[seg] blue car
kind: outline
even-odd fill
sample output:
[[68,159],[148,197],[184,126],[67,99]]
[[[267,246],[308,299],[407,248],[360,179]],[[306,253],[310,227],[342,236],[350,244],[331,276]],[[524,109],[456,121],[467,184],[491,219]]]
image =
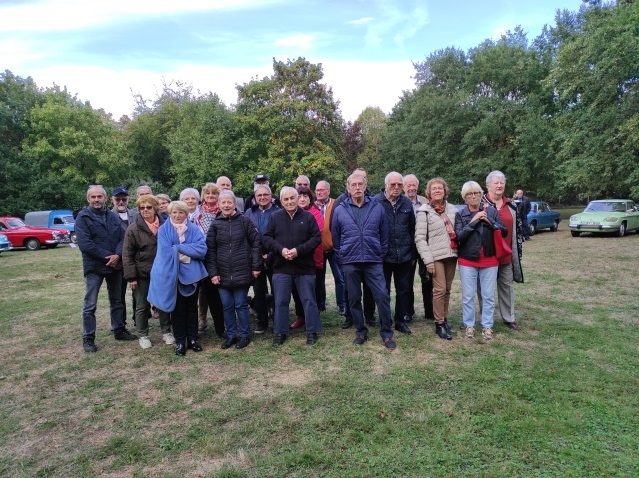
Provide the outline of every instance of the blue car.
[[0,252],[5,251],[7,251],[12,249],[12,245],[6,235],[2,234],[0,234]]
[[556,231],[561,220],[560,213],[552,210],[546,202],[538,201],[531,201],[531,209],[527,216],[529,232],[530,236],[534,235],[539,229],[549,229],[554,232]]

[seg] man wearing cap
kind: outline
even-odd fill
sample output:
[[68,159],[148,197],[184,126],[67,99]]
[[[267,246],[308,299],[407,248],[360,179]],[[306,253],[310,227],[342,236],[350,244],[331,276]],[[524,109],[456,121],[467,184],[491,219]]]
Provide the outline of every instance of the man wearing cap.
[[83,325],[83,347],[86,352],[96,352],[98,348],[95,344],[96,322],[95,312],[97,307],[98,295],[102,282],[106,280],[110,306],[111,329],[116,340],[134,340],[138,337],[126,330],[126,314],[121,298],[122,268],[121,257],[124,238],[124,232],[117,214],[106,207],[107,194],[102,186],[97,185],[89,187],[87,194],[88,207],[81,209],[77,215],[75,228],[78,246],[82,254],[83,267],[85,282],[85,294],[82,313]]
[[[255,197],[255,191],[261,186],[270,186],[269,177],[265,174],[259,174],[255,176],[253,186],[253,193],[244,199],[244,206],[246,211],[250,210],[253,207],[258,205],[258,202]],[[281,209],[281,204],[279,199],[276,195],[272,195],[271,203],[276,206]]]

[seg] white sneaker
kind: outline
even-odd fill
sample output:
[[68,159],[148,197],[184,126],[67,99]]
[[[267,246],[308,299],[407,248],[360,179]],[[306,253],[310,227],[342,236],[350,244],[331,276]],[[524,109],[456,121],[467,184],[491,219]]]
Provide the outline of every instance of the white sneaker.
[[152,344],[148,336],[144,336],[139,338],[139,343],[141,348],[144,349],[148,349],[152,347]]
[[163,334],[163,339],[166,345],[171,345],[175,344],[175,339],[172,333],[168,332],[170,333],[167,333]]
[[474,339],[475,335],[475,331],[473,327],[467,327],[465,331],[465,337],[469,339]]
[[482,336],[484,340],[492,340],[493,338],[493,332],[492,328],[484,328],[482,331]]

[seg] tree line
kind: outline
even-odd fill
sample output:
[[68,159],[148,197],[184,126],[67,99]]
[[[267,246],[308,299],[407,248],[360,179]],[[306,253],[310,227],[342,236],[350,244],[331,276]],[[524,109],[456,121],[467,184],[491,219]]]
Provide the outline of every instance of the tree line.
[[216,94],[195,92],[187,83],[169,82],[154,101],[137,96],[134,112],[117,120],[102,110],[96,110],[61,87],[39,88],[31,78],[23,78],[8,71],[0,74],[0,214],[23,215],[30,210],[81,207],[88,184],[135,186],[148,183],[154,190],[175,196],[183,187],[199,187],[223,174],[232,178],[236,192],[248,194],[255,173],[268,173],[276,190],[305,173],[314,183],[322,178],[333,184],[333,193],[341,192],[347,174],[356,167],[366,168],[372,188],[379,189],[388,170],[415,174],[423,181],[442,175],[456,192],[467,179],[482,181],[490,170],[499,169],[509,178],[509,187],[523,188],[529,196],[557,203],[576,203],[588,198],[639,197],[639,6],[633,1],[610,3],[586,0],[578,12],[557,11],[554,26],[548,26],[531,42],[520,28],[465,51],[452,47],[430,53],[423,61],[415,62],[415,88],[405,92],[389,115],[374,107],[366,108],[354,122],[344,121],[330,87],[322,82],[322,66],[303,59],[273,61],[273,75],[237,86],[238,98],[234,105],[225,105]]

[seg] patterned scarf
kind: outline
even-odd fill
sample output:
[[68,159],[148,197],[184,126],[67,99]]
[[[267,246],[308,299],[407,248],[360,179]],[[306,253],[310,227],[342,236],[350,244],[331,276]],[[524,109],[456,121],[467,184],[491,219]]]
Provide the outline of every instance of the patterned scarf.
[[450,249],[457,249],[456,237],[457,237],[452,224],[445,212],[447,203],[446,201],[442,201],[436,204],[435,201],[430,201],[430,205],[441,218],[444,222],[446,229],[450,239]]

